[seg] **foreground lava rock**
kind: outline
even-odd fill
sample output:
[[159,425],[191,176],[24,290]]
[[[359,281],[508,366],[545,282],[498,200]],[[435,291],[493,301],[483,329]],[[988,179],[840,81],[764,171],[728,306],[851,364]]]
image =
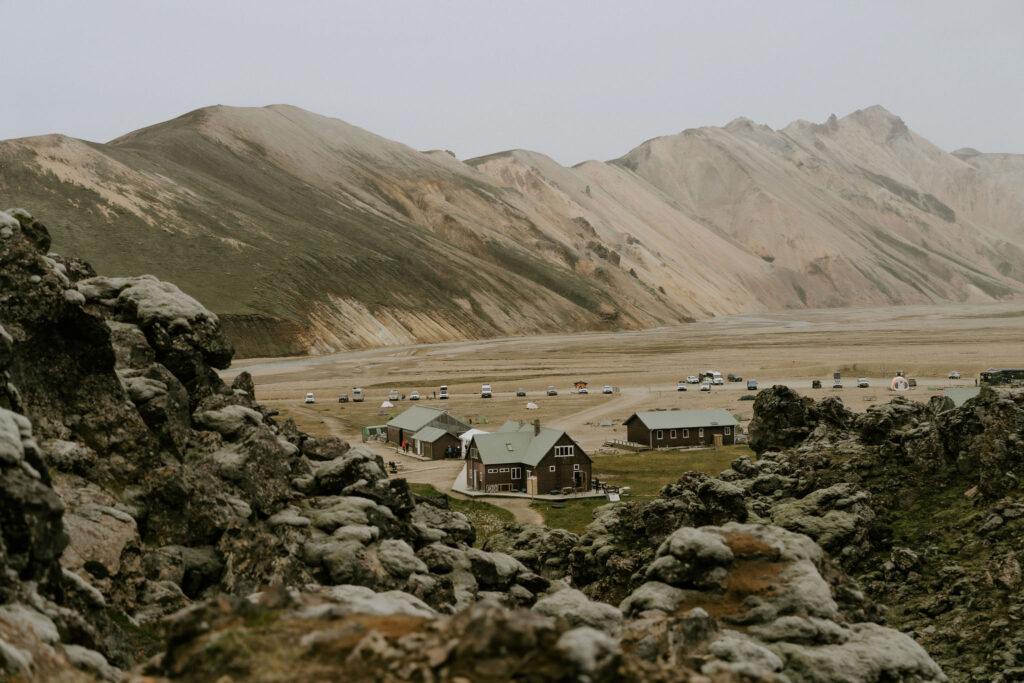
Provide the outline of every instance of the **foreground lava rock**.
[[[859,491],[842,489],[812,497],[817,488],[770,459],[739,460],[728,476],[685,475],[652,504],[604,506],[582,537],[541,527],[513,528],[476,549],[474,527],[444,501],[417,497],[402,479],[388,479],[380,457],[337,440],[311,438],[255,401],[251,377],[243,373],[228,387],[216,374],[232,357],[215,316],[175,287],[150,277],[104,278],[81,262],[50,254],[47,230],[25,211],[0,212],[0,387],[0,670],[25,677],[117,680],[129,670],[174,679],[302,677],[395,680],[446,680],[514,677],[543,680],[943,681],[943,673],[914,640],[877,623],[882,611],[806,533],[833,549],[873,523]],[[838,406],[815,409],[844,430],[851,427]],[[785,515],[777,506],[790,478],[799,492]],[[829,536],[814,525],[816,516],[853,534]],[[919,566],[911,553],[894,555],[894,567]],[[981,478],[988,492],[1006,484]]]

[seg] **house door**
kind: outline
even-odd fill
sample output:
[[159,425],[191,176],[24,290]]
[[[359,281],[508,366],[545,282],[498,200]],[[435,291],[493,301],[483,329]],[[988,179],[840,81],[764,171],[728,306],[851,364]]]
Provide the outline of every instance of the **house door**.
[[581,488],[585,488],[587,484],[586,483],[586,473],[581,471],[575,471],[573,477],[574,487]]

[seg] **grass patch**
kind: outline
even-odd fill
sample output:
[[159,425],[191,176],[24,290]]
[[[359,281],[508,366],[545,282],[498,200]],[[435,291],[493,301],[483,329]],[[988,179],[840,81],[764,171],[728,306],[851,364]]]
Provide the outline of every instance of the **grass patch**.
[[[612,484],[631,487],[629,493],[623,500],[644,502],[653,499],[666,484],[674,483],[684,472],[693,471],[715,475],[728,468],[733,460],[743,455],[754,457],[754,453],[745,445],[734,445],[717,449],[649,451],[645,453],[598,456],[594,458],[592,472],[594,477]],[[530,506],[540,512],[549,527],[565,529],[580,534],[591,521],[594,509],[608,502],[605,498],[571,501],[562,503],[536,502]]]
[[[500,531],[507,525],[515,522],[514,515],[509,511],[495,505],[477,500],[457,498],[446,495],[450,508],[454,511],[464,514],[475,528],[477,533],[474,547],[480,547],[486,539]],[[433,496],[444,495],[430,484],[416,483],[410,483],[409,487],[414,493],[424,496]]]

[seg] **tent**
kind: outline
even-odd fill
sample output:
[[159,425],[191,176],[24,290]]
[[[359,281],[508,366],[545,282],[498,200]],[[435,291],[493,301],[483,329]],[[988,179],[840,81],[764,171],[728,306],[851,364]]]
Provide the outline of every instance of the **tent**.
[[526,405],[526,409],[529,410],[535,410],[539,407],[536,403],[530,402],[529,401]]
[[464,457],[468,446],[474,435],[481,434],[485,434],[490,433],[483,430],[472,428],[460,435],[459,437],[462,443],[462,452]]
[[893,390],[900,391],[904,391],[909,389],[909,384],[906,378],[902,375],[898,375],[892,379],[890,387]]
[[381,405],[380,407],[383,408],[391,408],[395,406],[392,403],[388,401],[384,401]]

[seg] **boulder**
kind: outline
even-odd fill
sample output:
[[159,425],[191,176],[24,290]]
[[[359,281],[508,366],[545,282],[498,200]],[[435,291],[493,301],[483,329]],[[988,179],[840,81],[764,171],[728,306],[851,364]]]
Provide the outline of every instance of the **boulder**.
[[614,607],[605,603],[593,602],[580,591],[572,588],[563,588],[541,598],[533,606],[532,610],[551,617],[564,619],[573,627],[587,627],[610,633],[616,632],[621,625],[623,618],[622,613]]
[[388,539],[380,542],[377,548],[377,558],[384,570],[395,577],[404,579],[415,573],[423,573],[428,571],[426,564],[416,556],[412,548],[402,540],[394,539]]
[[317,493],[324,495],[328,495],[340,493],[346,488],[359,482],[372,483],[387,478],[382,458],[366,448],[358,447],[352,449],[340,456],[317,466],[314,473]]
[[228,439],[237,439],[243,437],[264,422],[262,414],[255,410],[238,405],[230,405],[217,410],[209,410],[196,413],[193,417],[193,422],[198,428],[207,429],[219,433]]

